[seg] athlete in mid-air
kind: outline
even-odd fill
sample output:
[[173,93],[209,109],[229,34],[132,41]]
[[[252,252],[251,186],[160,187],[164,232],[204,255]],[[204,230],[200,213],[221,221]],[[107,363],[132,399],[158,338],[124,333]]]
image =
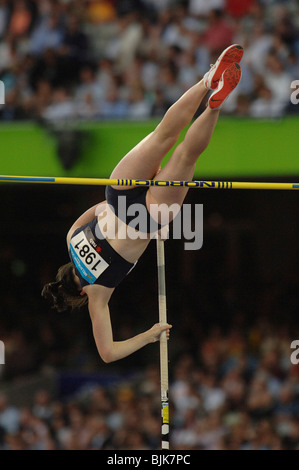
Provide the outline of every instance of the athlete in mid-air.
[[[164,330],[168,339],[171,324],[156,324],[148,330],[124,341],[114,341],[112,330],[108,303],[115,288],[133,268],[151,240],[150,223],[142,230],[148,233],[146,237],[129,236],[136,230],[130,226],[128,211],[119,211],[119,197],[124,196],[127,208],[134,204],[141,204],[146,210],[148,223],[154,220],[159,235],[162,228],[161,218],[150,208],[163,204],[167,206],[175,204],[181,207],[188,190],[186,187],[138,187],[106,186],[106,200],[90,208],[74,222],[67,235],[67,245],[71,261],[59,268],[56,281],[48,284],[44,287],[42,295],[50,299],[58,311],[79,308],[88,303],[95,342],[101,358],[108,363],[126,357],[149,343],[157,341]],[[122,159],[110,175],[112,179],[173,180],[192,180],[197,160],[209,143],[217,122],[221,106],[238,84],[241,78],[241,68],[239,64],[243,55],[243,48],[239,45],[232,45],[225,50],[201,81],[188,90],[179,100],[170,107],[156,129],[145,138]],[[190,126],[183,141],[177,146],[167,164],[161,169],[162,160],[176,143],[182,130],[190,123],[203,99],[210,90],[212,91],[206,109]],[[109,227],[113,227],[113,237],[102,235],[109,232]],[[128,236],[119,236],[125,229]]]

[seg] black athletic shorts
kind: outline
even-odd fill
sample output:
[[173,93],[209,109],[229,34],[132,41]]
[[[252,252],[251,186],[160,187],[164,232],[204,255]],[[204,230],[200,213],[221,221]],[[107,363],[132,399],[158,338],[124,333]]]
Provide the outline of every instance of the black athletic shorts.
[[[136,187],[129,189],[122,190],[116,189],[110,186],[106,186],[106,199],[108,203],[113,209],[117,217],[128,225],[136,218],[136,214],[132,215],[127,214],[128,209],[134,204],[139,204],[145,208],[145,213],[146,215],[144,223],[134,226],[137,230],[143,233],[153,233],[161,229],[163,226],[154,220],[148,210],[146,204],[146,194],[148,190],[148,187]],[[120,197],[125,198],[120,202]],[[125,210],[122,208],[125,207]]]

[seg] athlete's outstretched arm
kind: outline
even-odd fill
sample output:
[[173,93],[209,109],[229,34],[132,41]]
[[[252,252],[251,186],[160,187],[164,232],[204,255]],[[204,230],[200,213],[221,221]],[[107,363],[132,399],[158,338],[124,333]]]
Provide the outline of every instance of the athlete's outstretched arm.
[[107,302],[106,304],[101,300],[99,296],[89,296],[89,309],[96,346],[100,355],[104,362],[108,363],[113,362],[126,357],[150,343],[158,341],[162,332],[166,330],[167,334],[169,338],[169,330],[172,326],[168,324],[162,325],[156,324],[150,329],[127,340],[123,341],[114,341],[111,324],[109,308]]

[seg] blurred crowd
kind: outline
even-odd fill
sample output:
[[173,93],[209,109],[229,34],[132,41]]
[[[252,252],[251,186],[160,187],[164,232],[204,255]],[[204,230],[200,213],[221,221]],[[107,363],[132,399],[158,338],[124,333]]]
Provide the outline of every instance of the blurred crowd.
[[[201,260],[203,277],[192,271],[193,284],[183,276],[175,291],[171,289],[172,283],[168,277],[168,307],[173,327],[169,343],[171,448],[177,450],[238,450],[249,449],[268,450],[299,449],[299,353],[290,344],[299,339],[298,318],[298,302],[299,282],[298,275],[290,272],[288,278],[256,283],[254,290],[248,278],[242,289],[234,280],[218,282]],[[42,257],[46,242],[40,249],[33,243],[35,258],[20,260],[13,244],[0,251],[1,264],[0,281],[2,288],[0,310],[0,337],[5,345],[5,366],[0,366],[1,384],[18,387],[19,379],[23,384],[33,375],[55,370],[58,384],[51,395],[50,388],[23,392],[26,403],[21,406],[6,389],[0,386],[0,450],[72,450],[89,449],[126,450],[159,449],[161,436],[159,351],[158,344],[149,345],[127,358],[107,366],[101,361],[94,343],[88,311],[61,314],[47,309],[40,297],[41,286],[55,272],[58,260]],[[144,260],[135,273],[120,286],[110,305],[115,339],[126,339],[150,327],[154,321],[152,317],[157,308],[154,294],[155,275],[148,268],[149,261]],[[80,386],[70,390],[60,378],[69,372],[75,377],[85,376]],[[111,384],[92,383],[92,376],[105,377],[105,372],[119,378]],[[142,278],[143,285],[139,293],[136,289],[137,278]],[[177,256],[176,267],[183,274],[182,261]],[[216,271],[222,269],[220,259]]]
[[200,80],[224,48],[233,43],[242,44],[246,50],[242,64],[243,80],[226,104],[224,110],[228,114],[261,118],[276,118],[288,113],[297,112],[297,107],[290,103],[291,83],[299,78],[299,7],[298,2],[283,0],[128,0],[0,0],[0,79],[5,84],[6,104],[0,107],[0,120],[5,121],[32,119],[43,119],[53,121],[65,119],[131,119],[135,120],[160,117],[187,89]]
[[[246,331],[238,323],[226,334],[218,328],[212,329],[198,345],[198,356],[185,353],[171,363],[170,400],[171,434],[171,450],[299,450],[299,368],[291,363],[289,338],[286,326],[280,331],[264,319]],[[33,395],[31,406],[15,407],[4,394],[0,394],[0,450],[84,450],[88,449],[125,450],[156,450],[160,448],[161,435],[160,400],[160,376],[158,366],[153,364],[147,366],[135,381],[121,383],[112,387],[92,386],[68,400],[61,400],[53,396],[46,390],[40,389]]]
[[[180,450],[201,449],[299,449],[299,353],[290,344],[299,340],[298,315],[299,302],[298,251],[295,241],[298,230],[298,211],[294,195],[288,192],[279,206],[282,195],[268,195],[238,194],[238,204],[234,195],[218,197],[215,192],[208,192],[205,197],[205,241],[203,250],[188,252],[183,250],[183,241],[168,240],[165,247],[166,259],[168,320],[172,325],[169,344],[171,448]],[[127,358],[107,365],[100,358],[95,345],[88,310],[60,313],[50,309],[40,294],[44,284],[54,279],[57,269],[67,258],[64,235],[82,207],[90,207],[99,196],[98,190],[76,190],[61,188],[39,190],[35,187],[4,189],[0,201],[3,205],[0,252],[0,340],[5,344],[5,365],[0,365],[0,449],[159,449],[161,432],[159,353],[158,343],[148,345]],[[150,328],[157,320],[156,248],[151,243],[134,270],[118,287],[110,302],[111,319],[115,341],[124,340]],[[258,229],[250,236],[248,225],[240,240],[231,230],[228,238],[226,227],[232,228],[246,216]],[[218,225],[213,231],[209,215],[217,213],[226,221],[225,226]],[[50,375],[57,385],[42,385],[41,379]],[[267,219],[268,231],[264,230],[257,207]],[[272,265],[263,254],[267,247],[271,250]],[[277,218],[285,204],[288,208],[288,216]],[[268,217],[270,204],[273,209],[274,219]],[[283,236],[286,232],[292,232],[295,238]],[[28,225],[28,207],[32,216]],[[107,375],[114,376],[113,381],[107,381]],[[191,201],[199,196],[190,194]]]

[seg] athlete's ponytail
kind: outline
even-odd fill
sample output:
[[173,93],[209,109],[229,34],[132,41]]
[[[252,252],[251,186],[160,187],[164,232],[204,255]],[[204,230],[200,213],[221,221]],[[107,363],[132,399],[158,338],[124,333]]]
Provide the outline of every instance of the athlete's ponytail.
[[82,296],[79,291],[74,278],[74,268],[71,262],[60,267],[56,276],[56,282],[52,282],[45,285],[42,291],[42,296],[49,301],[53,308],[60,312],[70,309],[74,310],[82,307],[89,301],[86,294]]

